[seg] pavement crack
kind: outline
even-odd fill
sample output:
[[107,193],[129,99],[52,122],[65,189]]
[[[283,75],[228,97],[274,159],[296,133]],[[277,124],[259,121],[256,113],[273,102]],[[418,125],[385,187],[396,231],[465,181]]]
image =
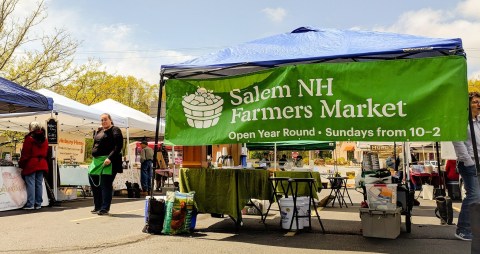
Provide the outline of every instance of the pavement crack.
[[58,253],[78,251],[93,250],[99,249],[97,250],[100,251],[104,249],[122,246],[139,243],[144,241],[152,237],[154,235],[146,234],[135,236],[129,236],[128,238],[118,239],[113,242],[101,243],[95,245],[81,246],[57,247],[50,248],[44,249],[26,249],[4,250],[0,250],[0,253]]

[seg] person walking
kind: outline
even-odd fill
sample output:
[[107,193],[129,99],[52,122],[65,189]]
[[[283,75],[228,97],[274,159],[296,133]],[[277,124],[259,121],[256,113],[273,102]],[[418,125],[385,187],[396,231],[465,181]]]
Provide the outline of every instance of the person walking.
[[[470,124],[467,127],[467,137],[466,141],[457,142],[453,142],[454,149],[457,157],[459,173],[463,180],[466,196],[462,202],[461,209],[458,220],[455,236],[459,239],[467,241],[472,241],[472,234],[470,222],[470,206],[471,204],[480,202],[480,186],[478,181],[476,165],[475,165],[471,131],[470,130]],[[477,152],[480,151],[480,120],[478,116],[480,111],[480,94],[476,93],[469,93],[469,100],[471,111],[471,115],[473,120],[474,136],[477,148]]]
[[48,164],[47,160],[48,148],[48,142],[46,138],[46,130],[37,122],[31,122],[29,125],[29,132],[25,137],[19,162],[19,167],[22,168],[22,175],[26,183],[27,195],[27,202],[23,208],[23,209],[27,210],[40,209],[43,202],[42,194],[43,190],[43,177],[44,173],[48,173]]
[[151,189],[151,184],[153,172],[153,159],[154,153],[153,149],[148,146],[148,142],[146,141],[142,141],[141,144],[142,149],[140,158],[141,166],[141,183],[143,192],[149,192]]
[[93,161],[89,168],[89,179],[92,190],[94,202],[94,208],[91,212],[100,215],[107,215],[109,214],[113,193],[113,182],[117,173],[123,173],[122,162],[123,135],[120,129],[114,125],[110,115],[106,113],[101,115],[101,126],[94,136],[94,141],[92,151]]

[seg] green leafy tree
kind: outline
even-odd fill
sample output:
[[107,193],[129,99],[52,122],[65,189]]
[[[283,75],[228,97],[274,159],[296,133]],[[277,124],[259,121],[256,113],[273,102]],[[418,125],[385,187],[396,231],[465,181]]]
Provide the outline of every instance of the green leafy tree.
[[[50,88],[62,84],[76,76],[80,71],[82,67],[76,67],[72,64],[78,44],[65,30],[56,30],[51,34],[35,35],[32,30],[37,26],[44,21],[47,16],[47,10],[43,0],[37,3],[31,12],[24,17],[20,17],[16,14],[20,11],[19,0],[3,0],[0,6],[0,75],[23,86],[33,89],[48,87]],[[37,49],[27,50],[30,48],[39,48]]]
[[67,85],[54,88],[56,92],[84,104],[89,105],[102,101],[109,98],[148,114],[151,101],[157,100],[158,95],[158,85],[152,85],[141,79],[138,79],[132,76],[127,76],[113,75],[109,74],[105,71],[98,70],[98,65],[92,64],[89,68],[76,79]]
[[476,79],[473,79],[468,81],[468,88],[469,92],[479,92],[480,94],[480,80]]

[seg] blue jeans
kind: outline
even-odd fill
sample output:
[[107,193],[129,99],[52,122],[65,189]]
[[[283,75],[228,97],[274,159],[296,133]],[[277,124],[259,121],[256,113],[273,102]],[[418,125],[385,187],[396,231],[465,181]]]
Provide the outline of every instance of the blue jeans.
[[153,162],[149,160],[141,163],[141,186],[143,191],[150,191],[151,187],[151,182],[153,174]]
[[461,211],[458,218],[457,229],[457,233],[471,234],[470,218],[469,213],[469,209],[470,205],[476,202],[480,202],[480,187],[476,173],[477,173],[475,165],[471,166],[465,167],[463,163],[459,161],[458,166],[459,170],[459,174],[461,175],[466,193],[466,196],[462,202]]
[[113,182],[117,173],[112,171],[112,175],[89,175],[89,180],[91,187],[94,200],[94,209],[98,211],[103,210],[109,211],[111,205],[113,194]]
[[27,202],[25,206],[26,207],[41,207],[42,201],[43,203],[42,195],[43,187],[42,189],[43,177],[43,171],[35,171],[35,172],[29,175],[24,176],[25,184],[26,182],[27,198]]

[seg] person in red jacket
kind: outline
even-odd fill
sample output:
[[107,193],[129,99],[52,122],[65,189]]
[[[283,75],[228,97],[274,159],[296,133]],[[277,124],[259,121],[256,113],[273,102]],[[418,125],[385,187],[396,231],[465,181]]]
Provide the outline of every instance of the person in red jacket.
[[47,160],[48,146],[48,141],[46,140],[45,129],[37,122],[31,122],[29,126],[29,133],[25,137],[19,163],[20,168],[22,168],[22,175],[26,183],[27,195],[27,202],[23,209],[29,210],[36,209],[40,209],[43,201],[42,196],[42,192],[43,174],[48,172],[48,164]]

